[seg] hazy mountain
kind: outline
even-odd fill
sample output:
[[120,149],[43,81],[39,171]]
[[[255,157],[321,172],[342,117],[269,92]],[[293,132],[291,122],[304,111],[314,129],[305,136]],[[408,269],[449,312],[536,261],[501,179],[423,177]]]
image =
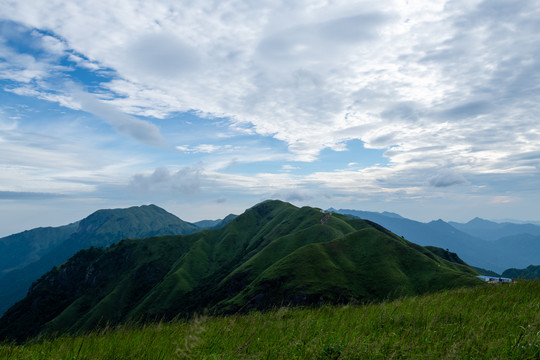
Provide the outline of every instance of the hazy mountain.
[[505,270],[502,274],[503,277],[511,278],[516,279],[535,279],[540,278],[540,265],[534,266],[535,265],[531,265],[524,269],[516,269],[514,268]]
[[[393,215],[388,217],[382,213],[341,209],[337,212],[373,221],[404,237],[408,240],[423,246],[435,246],[449,250],[458,254],[465,262],[476,267],[490,270],[500,273],[506,269],[514,267],[520,268],[532,264],[540,263],[540,239],[534,236],[525,234],[512,236],[490,241],[468,234],[441,220],[432,221],[428,223],[424,223]],[[485,221],[476,220],[474,223],[486,225]]]
[[500,223],[490,221],[479,218],[476,218],[466,223],[449,222],[449,224],[457,229],[476,237],[486,240],[491,241],[497,240],[504,237],[526,234],[540,236],[540,226],[532,224]]
[[39,259],[65,240],[77,230],[78,223],[74,223],[69,225],[57,227],[43,227],[30,230],[8,236],[0,239],[0,276],[10,271],[19,269]]
[[202,230],[218,229],[226,225],[236,218],[239,215],[232,214],[227,215],[224,219],[210,220],[203,220],[196,222],[192,223],[197,226]]
[[[13,304],[24,297],[31,284],[53,267],[62,264],[78,251],[92,246],[97,247],[106,247],[124,238],[138,238],[159,235],[192,233],[200,229],[196,226],[184,221],[154,205],[149,205],[124,209],[99,210],[74,225],[47,230],[49,247],[45,253],[35,261],[29,261],[38,255],[40,251],[27,252],[29,259],[19,255],[20,262],[27,265],[4,274],[0,279],[0,314],[4,313]],[[37,229],[10,236],[13,244],[13,239],[22,239],[18,243],[24,243],[27,248],[32,249],[39,248],[44,242],[43,236],[44,230]],[[52,239],[54,234],[58,234],[60,238],[56,240]]]
[[122,241],[106,249],[90,249],[79,252],[63,265],[52,270],[31,286],[28,296],[8,310],[0,320],[0,338],[22,339],[42,332],[73,332],[90,330],[103,325],[138,320],[168,319],[178,316],[188,316],[196,312],[224,313],[260,309],[287,304],[298,305],[347,302],[367,302],[479,283],[476,271],[464,264],[456,256],[441,249],[427,249],[407,241],[374,223],[337,214],[329,214],[310,207],[299,208],[280,201],[267,201],[247,210],[224,227],[184,236],[168,236]]

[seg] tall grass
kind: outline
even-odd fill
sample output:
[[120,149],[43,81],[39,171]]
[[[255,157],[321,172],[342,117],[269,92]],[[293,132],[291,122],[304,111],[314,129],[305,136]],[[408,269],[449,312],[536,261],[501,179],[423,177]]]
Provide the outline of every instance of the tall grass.
[[152,324],[137,326],[129,325],[90,333],[83,336],[62,336],[55,338],[34,340],[23,345],[7,344],[0,345],[0,359],[412,359],[540,359],[540,281],[521,281],[516,284],[457,289],[434,294],[362,306],[324,306],[316,308],[280,308],[265,313],[255,312],[249,314],[220,317],[197,316],[190,321]]

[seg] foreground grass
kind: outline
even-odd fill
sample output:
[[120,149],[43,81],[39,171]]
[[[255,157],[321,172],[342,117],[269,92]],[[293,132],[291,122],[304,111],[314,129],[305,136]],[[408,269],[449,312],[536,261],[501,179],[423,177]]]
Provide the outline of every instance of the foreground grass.
[[540,281],[521,281],[515,284],[460,289],[429,295],[364,306],[326,306],[310,309],[281,308],[266,313],[254,312],[249,314],[223,317],[197,317],[188,322],[163,323],[141,326],[126,326],[74,337],[67,336],[30,342],[24,345],[2,344],[0,348],[0,359],[393,359],[540,359]]

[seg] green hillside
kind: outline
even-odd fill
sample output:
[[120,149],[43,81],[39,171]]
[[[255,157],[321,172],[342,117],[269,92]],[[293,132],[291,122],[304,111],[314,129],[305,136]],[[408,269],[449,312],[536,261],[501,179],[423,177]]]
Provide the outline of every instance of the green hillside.
[[[11,271],[0,277],[0,314],[2,314],[17,301],[24,298],[31,284],[52,268],[63,263],[80,250],[92,247],[106,247],[125,238],[140,238],[158,235],[175,234],[188,234],[200,230],[197,226],[184,221],[153,204],[123,209],[109,209],[99,210],[75,224],[57,228],[38,229],[14,235],[5,240],[8,245],[24,243],[26,248],[35,249],[42,249],[44,243],[49,245],[46,251],[36,251],[23,253],[16,259],[28,265]],[[56,240],[51,240],[56,236]]]
[[170,319],[204,312],[215,313],[246,311],[252,308],[265,309],[281,304],[301,305],[344,302],[368,302],[480,283],[474,270],[466,265],[446,260],[427,249],[404,240],[374,223],[337,214],[324,213],[317,209],[306,207],[301,208],[279,201],[266,201],[251,208],[222,228],[183,236],[154,237],[140,240],[124,240],[106,249],[91,249],[78,253],[70,261],[48,273],[32,286],[27,297],[7,311],[0,321],[0,337],[21,340],[42,332],[54,333],[86,331],[107,325],[132,321]]
[[268,359],[457,359],[540,359],[540,316],[539,305],[540,281],[520,281],[510,285],[489,285],[457,289],[361,306],[327,306],[304,308],[274,308],[268,311],[217,317],[197,316],[188,321],[161,322],[141,326],[131,324],[74,337],[65,335],[57,338],[44,338],[21,345],[0,343],[0,358],[8,360],[31,359]]
[[540,278],[540,265],[537,266],[531,265],[524,269],[517,269],[513,268],[505,270],[502,274],[502,277],[504,277],[516,279],[535,279]]

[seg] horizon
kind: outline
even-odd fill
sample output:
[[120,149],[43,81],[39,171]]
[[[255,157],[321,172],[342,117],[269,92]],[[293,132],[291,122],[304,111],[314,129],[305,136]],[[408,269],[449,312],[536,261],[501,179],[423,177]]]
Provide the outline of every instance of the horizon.
[[146,4],[124,1],[116,3],[75,1],[68,2],[3,2],[0,10],[0,237],[42,226],[58,226],[84,218],[96,210],[154,203],[186,221],[223,218],[269,198],[325,209],[332,207],[381,212],[388,211],[421,222],[436,220],[466,222],[474,218],[540,222],[540,87],[540,59],[536,45],[540,39],[540,7],[534,0],[490,1],[439,0],[415,4],[400,0],[355,2],[346,0],[313,2],[299,0],[282,3],[216,2],[205,0],[190,4],[161,0]]

